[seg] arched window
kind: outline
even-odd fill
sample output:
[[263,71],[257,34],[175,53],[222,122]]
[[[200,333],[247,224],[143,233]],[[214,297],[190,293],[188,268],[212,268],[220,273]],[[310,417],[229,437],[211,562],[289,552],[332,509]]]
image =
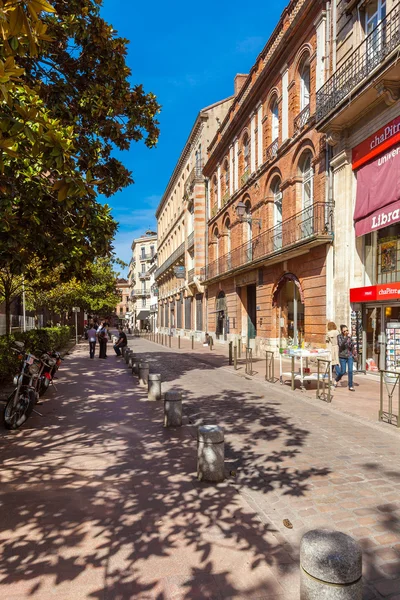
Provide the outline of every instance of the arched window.
[[227,217],[224,222],[224,250],[225,254],[229,254],[231,251],[231,223],[229,217]]
[[249,137],[246,132],[244,136],[243,141],[243,149],[244,163],[243,161],[244,174],[246,174],[250,169],[250,141]]
[[229,193],[229,187],[230,177],[229,164],[228,160],[225,160],[224,165],[224,183],[225,195]]
[[302,221],[303,225],[302,228],[303,236],[307,236],[312,235],[314,229],[313,224],[313,178],[312,155],[308,150],[301,158],[299,164],[302,180],[301,184],[302,190]]
[[273,142],[279,138],[279,108],[277,98],[275,97],[271,103],[271,141]]
[[218,248],[219,242],[219,232],[217,226],[214,230],[213,234],[214,250],[214,260],[217,261],[218,261],[219,257],[219,246]]
[[300,68],[300,110],[302,111],[309,105],[310,101],[310,68],[309,57],[307,56],[302,62]]
[[218,176],[214,175],[213,182],[213,204],[215,208],[216,209],[218,201],[218,182],[217,177]]
[[274,227],[273,242],[273,246],[274,250],[282,248],[282,201],[281,182],[278,176],[273,181],[271,186],[271,190],[273,197],[274,204],[273,213],[273,223]]

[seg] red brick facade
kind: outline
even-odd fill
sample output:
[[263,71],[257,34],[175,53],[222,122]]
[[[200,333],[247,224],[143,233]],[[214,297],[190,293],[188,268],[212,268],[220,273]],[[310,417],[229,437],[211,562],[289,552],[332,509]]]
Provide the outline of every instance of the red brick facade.
[[[230,111],[210,147],[210,156],[203,173],[210,179],[209,200],[210,204],[208,268],[204,276],[208,292],[208,331],[226,339],[231,337],[256,338],[256,347],[262,348],[287,342],[294,326],[292,300],[285,301],[285,294],[291,294],[291,285],[298,302],[297,314],[298,342],[304,341],[316,346],[324,344],[326,323],[326,253],[331,240],[330,229],[325,225],[329,215],[326,200],[326,147],[324,137],[314,129],[317,56],[316,20],[322,9],[322,4],[314,1],[292,1],[282,16],[281,21],[236,98]],[[272,109],[276,102],[278,107],[279,134],[275,151],[267,154],[277,132]],[[239,202],[243,202],[251,222],[240,222],[235,209]],[[281,193],[281,217],[276,191]],[[231,178],[236,178],[237,189],[232,189]],[[236,177],[233,161],[238,161],[238,173]],[[255,285],[255,298],[248,287]],[[280,287],[285,287],[283,293],[276,289],[281,279]],[[283,90],[284,83],[287,87],[286,99]],[[244,252],[251,252],[251,261]],[[250,332],[252,325],[257,331]]]

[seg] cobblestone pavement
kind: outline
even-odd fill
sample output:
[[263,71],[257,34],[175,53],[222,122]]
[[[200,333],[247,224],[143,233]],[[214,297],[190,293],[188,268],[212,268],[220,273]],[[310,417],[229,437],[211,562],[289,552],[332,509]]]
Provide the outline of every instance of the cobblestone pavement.
[[[1,434],[2,458],[0,497],[3,517],[0,522],[0,593],[2,598],[44,600],[96,599],[185,600],[214,598],[288,600],[299,599],[298,547],[303,532],[324,525],[346,531],[359,540],[364,552],[364,600],[375,598],[400,599],[400,449],[398,432],[392,427],[349,415],[284,387],[251,380],[202,354],[178,352],[138,338],[129,344],[151,363],[151,371],[163,374],[163,391],[180,388],[184,395],[185,424],[179,430],[162,429],[162,402],[150,402],[122,360],[110,355],[108,361],[90,360],[82,343],[64,363],[57,386],[39,409],[44,416],[34,415],[22,431]],[[218,423],[226,430],[226,482],[217,486],[196,482],[196,426],[200,423]],[[294,529],[285,529],[282,519],[290,519]]]

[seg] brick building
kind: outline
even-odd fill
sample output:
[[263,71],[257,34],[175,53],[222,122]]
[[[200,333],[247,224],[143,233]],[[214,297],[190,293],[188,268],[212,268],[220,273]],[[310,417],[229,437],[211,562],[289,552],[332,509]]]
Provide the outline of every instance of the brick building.
[[115,314],[118,320],[118,323],[124,325],[127,319],[129,319],[130,288],[128,280],[123,278],[119,278],[116,284],[116,288],[119,293],[121,298],[115,309]]
[[292,0],[284,11],[276,28],[248,75],[236,76],[234,101],[209,147],[209,158],[204,168],[209,188],[207,265],[203,271],[203,282],[207,288],[208,304],[207,328],[209,333],[221,341],[240,337],[258,351],[291,343],[309,343],[315,347],[325,343],[326,321],[326,290],[331,273],[328,267],[332,248],[332,209],[327,197],[327,163],[325,137],[315,130],[316,91],[325,81],[329,64],[327,53],[328,21],[326,17],[326,1]]
[[205,181],[202,171],[207,155],[207,147],[214,136],[219,122],[223,120],[232,102],[232,97],[202,109],[198,115],[170,179],[156,212],[158,227],[158,267],[155,276],[159,294],[158,309],[158,324],[161,332],[172,332],[176,335],[185,336],[193,335],[198,339],[204,338],[206,315],[206,306],[203,287],[200,280],[201,268],[205,266],[206,244],[206,206]]

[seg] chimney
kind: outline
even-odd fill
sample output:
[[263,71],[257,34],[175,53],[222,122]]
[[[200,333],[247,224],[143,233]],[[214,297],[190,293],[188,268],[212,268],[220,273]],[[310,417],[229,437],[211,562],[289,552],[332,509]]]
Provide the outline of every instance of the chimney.
[[244,84],[248,76],[248,74],[237,74],[234,79],[234,93],[235,97],[238,95]]

